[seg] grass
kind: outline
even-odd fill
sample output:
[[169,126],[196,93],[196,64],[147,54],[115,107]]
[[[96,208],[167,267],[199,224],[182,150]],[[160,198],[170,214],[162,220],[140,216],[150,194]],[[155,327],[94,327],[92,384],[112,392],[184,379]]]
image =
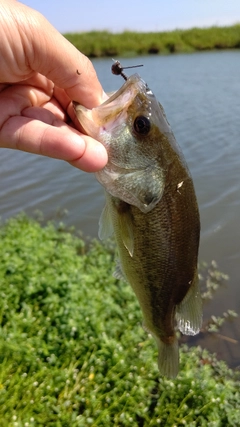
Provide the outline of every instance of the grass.
[[215,26],[208,28],[194,28],[187,30],[176,30],[169,32],[157,32],[139,33],[128,31],[121,33],[111,33],[107,31],[93,31],[85,33],[68,33],[64,36],[82,52],[89,57],[107,57],[128,56],[152,54],[159,54],[188,52],[217,49],[236,49],[240,48],[240,23],[229,27],[221,27]]
[[[228,368],[224,362],[216,360],[215,356],[198,347],[181,346],[180,373],[174,382],[160,377],[157,368],[157,351],[154,340],[142,330],[142,316],[137,302],[129,285],[115,279],[112,275],[114,264],[114,252],[112,244],[105,246],[96,241],[87,246],[83,240],[64,228],[62,224],[55,225],[51,223],[43,226],[36,220],[21,215],[11,219],[0,228],[0,385],[0,413],[1,427],[29,426],[66,427],[106,426],[115,427],[197,426],[218,427],[239,425],[240,395],[240,374]],[[214,278],[219,277],[218,271],[214,277],[213,268],[207,278],[209,290],[213,286]]]

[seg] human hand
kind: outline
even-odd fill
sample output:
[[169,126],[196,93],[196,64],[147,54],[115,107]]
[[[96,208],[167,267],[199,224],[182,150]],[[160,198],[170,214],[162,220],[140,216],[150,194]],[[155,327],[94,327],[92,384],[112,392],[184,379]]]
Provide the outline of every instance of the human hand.
[[104,167],[107,161],[107,154],[102,144],[79,132],[79,125],[72,106],[72,99],[89,108],[93,108],[102,102],[103,91],[91,62],[72,45],[38,12],[14,0],[2,0],[0,4],[0,31],[1,49],[0,76],[0,147],[10,148],[43,155],[68,161],[72,165],[85,171],[94,172]]

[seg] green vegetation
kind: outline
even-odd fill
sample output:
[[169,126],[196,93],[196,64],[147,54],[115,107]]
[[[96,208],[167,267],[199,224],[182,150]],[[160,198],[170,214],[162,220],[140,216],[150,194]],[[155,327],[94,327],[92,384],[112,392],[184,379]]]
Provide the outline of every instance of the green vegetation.
[[107,31],[94,31],[86,33],[70,33],[64,35],[72,43],[82,52],[89,57],[107,57],[128,56],[152,54],[191,52],[198,50],[225,49],[232,49],[240,48],[240,24],[228,27],[193,28],[188,30],[177,30],[169,32],[147,33],[138,33],[127,31],[120,33],[110,33]]
[[[199,426],[218,427],[239,425],[240,393],[240,382],[239,375],[206,351],[198,347],[181,346],[181,370],[176,380],[172,381],[160,377],[157,368],[157,351],[155,343],[141,328],[142,318],[138,304],[130,286],[115,279],[112,275],[114,264],[114,251],[111,243],[106,247],[94,240],[89,247],[79,238],[60,224],[56,226],[49,224],[42,226],[36,221],[22,215],[8,221],[0,230],[0,375],[0,413],[1,427],[29,426],[56,427],[104,427]],[[213,265],[206,277],[208,292],[215,287],[222,275],[213,272]]]

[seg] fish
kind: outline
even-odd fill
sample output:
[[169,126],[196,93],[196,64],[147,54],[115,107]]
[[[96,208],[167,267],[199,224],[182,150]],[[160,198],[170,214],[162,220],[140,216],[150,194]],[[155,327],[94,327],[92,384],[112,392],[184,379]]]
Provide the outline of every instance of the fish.
[[177,143],[162,106],[158,101],[151,90],[138,74],[133,74],[126,79],[125,83],[102,104],[92,109],[88,109],[73,101],[76,115],[85,133],[101,142],[108,152],[108,164],[96,174],[96,178],[105,189],[106,203],[99,221],[99,238],[103,240],[114,235],[118,251],[119,259],[114,276],[130,284],[140,304],[144,321],[143,326],[156,340],[158,351],[158,367],[161,375],[175,379],[179,370],[179,350],[177,330],[186,335],[195,335],[200,331],[202,320],[202,301],[198,281],[198,254],[200,231],[200,221],[198,205],[192,178],[182,152]]

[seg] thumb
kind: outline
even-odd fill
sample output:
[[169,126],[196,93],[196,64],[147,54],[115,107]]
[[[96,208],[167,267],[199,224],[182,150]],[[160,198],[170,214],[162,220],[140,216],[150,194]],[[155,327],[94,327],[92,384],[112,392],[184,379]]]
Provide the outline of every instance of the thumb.
[[42,74],[54,82],[55,85],[65,90],[70,98],[79,102],[89,109],[101,104],[103,91],[91,61],[84,55],[80,52],[53,27],[42,14],[18,2],[14,2],[15,7],[19,8],[17,23],[24,24],[19,26],[19,31],[24,31],[26,37],[22,37],[22,42],[25,43],[24,50],[27,56],[29,66],[32,70]]

